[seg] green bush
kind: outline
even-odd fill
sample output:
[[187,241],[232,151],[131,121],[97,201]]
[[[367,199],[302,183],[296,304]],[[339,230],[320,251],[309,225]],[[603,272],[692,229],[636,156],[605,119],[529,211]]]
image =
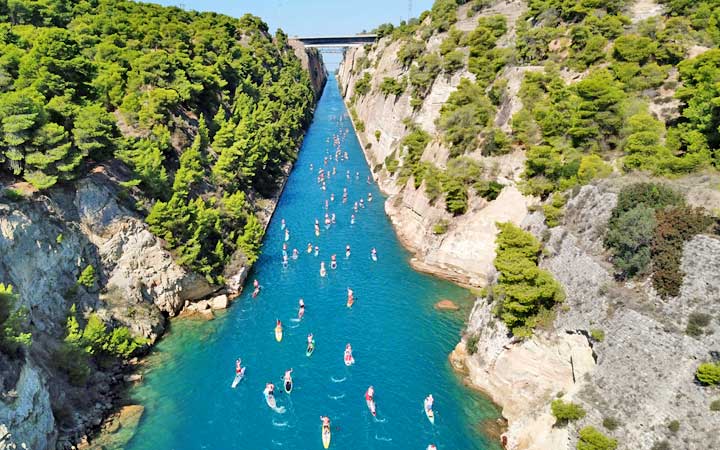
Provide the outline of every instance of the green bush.
[[[76,317],[76,309],[74,304],[67,319],[66,326],[67,334],[64,341],[65,345],[81,351],[88,355],[103,356],[109,356],[121,358],[128,358],[134,354],[136,350],[146,344],[145,339],[133,337],[127,327],[117,327],[109,331],[107,326],[97,314],[90,314],[85,327],[81,329]],[[74,350],[67,348],[61,350],[68,354],[73,354]]]
[[618,444],[616,440],[606,436],[595,428],[591,426],[586,426],[579,431],[579,439],[577,445],[577,450],[615,450]]
[[394,157],[394,153],[387,156],[384,161],[386,169],[387,169],[390,174],[394,174],[397,170],[399,166],[399,161]]
[[704,328],[708,326],[711,322],[712,318],[713,317],[708,314],[698,312],[694,312],[689,315],[688,323],[686,329],[686,334],[693,337],[698,337],[704,334]]
[[702,384],[707,385],[714,386],[720,384],[720,364],[707,362],[709,363],[704,363],[699,366],[696,372],[696,377]]
[[597,342],[603,342],[605,338],[605,334],[603,330],[601,329],[591,329],[590,331],[590,335],[593,340]]
[[441,235],[446,233],[448,229],[449,223],[450,222],[444,219],[441,219],[433,225],[433,234],[437,235]]
[[458,2],[455,0],[435,0],[430,11],[431,22],[433,29],[439,32],[447,31],[457,20],[457,14]]
[[605,417],[603,420],[603,427],[611,431],[613,431],[617,429],[621,424],[616,418],[612,417]]
[[83,286],[87,288],[91,288],[95,285],[96,281],[95,268],[91,265],[87,265],[80,275],[77,281],[78,284]]
[[23,307],[17,307],[17,296],[13,291],[13,286],[0,283],[0,350],[10,355],[19,356],[18,352],[21,348],[30,346],[32,342],[32,335],[29,331],[29,321],[27,310]]
[[440,71],[442,62],[440,56],[436,53],[429,53],[417,59],[415,64],[410,68],[409,77],[410,84],[413,88],[413,97],[420,99],[424,99],[429,92],[431,87]]
[[454,50],[444,55],[443,54],[442,64],[442,68],[443,72],[447,75],[451,75],[460,70],[464,67],[465,63],[465,55],[462,51]]
[[720,411],[720,399],[710,402],[710,408],[709,406],[710,411],[712,411],[716,412]]
[[613,50],[613,54],[618,60],[631,62],[644,63],[648,61],[653,55],[656,50],[656,43],[650,38],[634,35],[627,35],[616,38]]
[[367,71],[355,84],[354,88],[354,92],[359,96],[365,96],[370,90],[372,77]]
[[551,202],[547,204],[543,205],[543,212],[545,216],[545,222],[547,226],[551,228],[559,225],[564,215],[563,208],[565,206],[566,200],[565,196],[559,193],[553,194]]
[[477,194],[489,201],[493,201],[499,196],[501,192],[505,185],[493,180],[480,180],[472,184]]
[[468,351],[469,355],[473,355],[477,353],[479,340],[479,336],[477,334],[473,334],[467,338],[466,346]]
[[397,58],[405,68],[409,67],[412,62],[417,58],[421,56],[425,50],[425,45],[423,42],[413,39],[412,40],[406,41],[400,48],[397,53]]
[[405,77],[401,77],[398,79],[391,77],[385,77],[379,87],[381,93],[386,96],[391,95],[399,96],[402,95],[406,88],[407,83]]
[[380,130],[375,130],[374,134],[376,141],[380,142],[379,141],[381,136],[381,134]]
[[499,231],[496,239],[497,249],[494,265],[499,274],[494,297],[501,300],[497,313],[516,336],[525,337],[530,335],[537,322],[537,317],[541,310],[549,310],[556,304],[563,301],[565,297],[562,287],[548,272],[537,267],[541,245],[531,234],[510,223],[497,223]]
[[3,197],[10,201],[12,201],[17,202],[25,199],[25,195],[24,195],[19,191],[14,189],[8,188],[1,190],[1,192]]
[[480,133],[488,125],[494,114],[494,109],[484,92],[478,85],[466,79],[462,79],[457,89],[451,93],[446,103],[442,106],[437,123],[438,127],[443,134],[443,138],[450,147],[451,156],[458,156],[477,147],[477,139]]
[[567,403],[559,399],[555,399],[551,404],[551,411],[557,422],[561,424],[581,419],[581,418],[585,417],[586,413],[584,409],[580,405],[570,402]]
[[651,260],[651,245],[655,236],[656,222],[654,209],[641,204],[635,208],[627,212],[611,223],[605,237],[605,244],[613,255],[612,260],[614,265],[619,271],[619,275],[623,278],[629,278],[644,273]]
[[680,428],[680,422],[677,420],[672,420],[668,425],[668,430],[674,434],[678,432]]

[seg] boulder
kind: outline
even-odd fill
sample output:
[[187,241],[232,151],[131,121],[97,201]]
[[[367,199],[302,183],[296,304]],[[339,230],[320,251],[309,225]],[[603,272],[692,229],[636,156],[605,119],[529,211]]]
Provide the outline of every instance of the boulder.
[[228,296],[224,294],[214,297],[210,302],[211,308],[215,310],[219,310],[226,309],[228,306]]
[[446,299],[443,299],[434,305],[435,309],[439,310],[443,310],[454,311],[459,310],[459,306],[450,300]]
[[195,303],[195,307],[194,309],[200,312],[202,312],[209,309],[210,308],[210,304],[208,300],[202,300]]

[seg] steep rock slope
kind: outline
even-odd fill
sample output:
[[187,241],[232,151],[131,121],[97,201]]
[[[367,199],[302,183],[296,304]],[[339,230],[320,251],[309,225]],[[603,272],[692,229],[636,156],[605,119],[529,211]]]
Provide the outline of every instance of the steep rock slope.
[[[706,98],[716,97],[716,80],[718,33],[717,21],[701,21],[711,10],[720,11],[715,3],[632,0],[608,2],[437,0],[431,11],[397,28],[384,24],[377,29],[382,38],[374,45],[348,51],[337,76],[367,158],[388,200],[385,207],[403,243],[415,253],[414,266],[463,283],[494,288],[499,281],[495,268],[497,221],[518,223],[542,242],[539,266],[563,287],[565,300],[534,318],[532,336],[508,328],[503,317],[503,298],[480,298],[474,307],[464,336],[450,360],[501,407],[509,423],[502,440],[508,449],[558,450],[576,448],[581,430],[591,426],[609,436],[607,448],[659,450],[669,448],[705,449],[719,446],[712,424],[717,418],[710,405],[718,392],[698,382],[695,375],[699,363],[718,359],[717,318],[720,301],[717,286],[717,225],[683,243],[678,294],[658,293],[653,275],[618,275],[618,256],[606,250],[605,235],[620,189],[654,175],[654,182],[666,183],[717,222],[718,199],[716,116]],[[549,404],[556,398],[581,405],[587,414],[568,425],[554,418]],[[502,191],[488,196],[493,181],[502,185]],[[653,260],[651,274],[667,262]],[[706,169],[709,176],[686,175]]]
[[[489,201],[470,192],[467,213],[457,217],[446,211],[443,201],[431,202],[425,192],[425,184],[416,189],[412,179],[403,181],[383,168],[383,163],[392,153],[402,151],[402,141],[409,131],[406,119],[410,119],[431,135],[432,140],[422,154],[422,160],[444,167],[450,158],[450,149],[441,140],[436,125],[441,108],[463,78],[474,79],[474,75],[463,69],[449,75],[437,75],[420,107],[413,107],[411,94],[408,90],[399,95],[385,95],[379,88],[386,77],[397,79],[408,76],[411,70],[398,61],[397,54],[402,45],[401,41],[384,38],[371,48],[352,48],[348,50],[338,72],[338,79],[344,96],[352,110],[356,111],[355,121],[364,125],[356,130],[375,177],[384,193],[390,195],[384,206],[402,242],[416,254],[415,267],[468,285],[481,286],[486,284],[494,256],[495,221],[521,223],[527,212],[528,206],[534,203],[533,199],[524,197],[514,185],[522,171],[524,159],[521,151],[497,157],[484,157],[479,150],[468,155],[482,163],[487,171],[507,185],[496,200]],[[461,7],[457,13],[459,20],[456,28],[466,31],[473,30],[478,18],[501,14],[508,18],[508,29],[500,45],[512,46],[516,20],[526,10],[523,2],[500,2],[492,7],[468,16],[469,7]],[[352,102],[356,84],[366,73],[372,73],[371,89],[369,93]],[[448,33],[432,34],[427,43],[426,53],[437,50]],[[438,234],[433,231],[435,225],[448,222],[446,233]]]

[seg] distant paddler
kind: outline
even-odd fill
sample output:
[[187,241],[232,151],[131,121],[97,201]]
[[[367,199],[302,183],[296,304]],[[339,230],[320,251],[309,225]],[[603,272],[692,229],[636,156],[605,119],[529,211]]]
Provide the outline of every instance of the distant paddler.
[[354,302],[354,293],[352,289],[348,287],[347,290],[347,301],[346,306],[349,308],[353,306]]
[[331,256],[331,262],[330,266],[333,270],[337,268],[337,264],[336,255],[334,254],[332,255]]
[[293,386],[293,382],[291,374],[293,370],[292,368],[285,372],[283,379],[284,389],[286,393],[290,394],[292,390]]
[[312,333],[309,333],[307,337],[307,343],[306,356],[310,357],[314,351],[315,347],[315,341]]
[[320,267],[320,276],[322,277],[326,277],[327,273],[324,262],[321,262]]
[[350,257],[351,253],[351,250],[350,245],[346,245],[345,254],[346,259]]
[[307,253],[309,254],[312,253],[313,249],[313,247],[311,243],[308,243],[307,249]]
[[261,287],[257,279],[254,279],[253,284],[254,289],[252,295],[253,298],[257,297],[258,293],[259,294]]
[[326,416],[320,416],[322,423],[322,439],[323,445],[325,449],[329,448],[331,438],[330,419]]
[[276,409],[277,404],[276,403],[274,395],[274,390],[275,386],[271,383],[266,383],[266,386],[263,392],[266,402],[269,407],[273,409]]
[[278,319],[276,319],[275,335],[277,342],[281,342],[283,335],[283,330],[281,321]]
[[354,364],[355,362],[354,358],[352,354],[352,348],[349,342],[348,344],[347,342],[346,347],[344,353],[344,362],[346,366],[350,366]]
[[245,367],[241,367],[241,360],[239,357],[236,361],[235,372],[235,376],[231,386],[233,388],[235,388],[242,379],[244,376],[245,371]]
[[434,400],[432,394],[430,394],[425,398],[424,403],[424,410],[427,417],[429,421],[433,424],[435,419],[434,416],[434,412],[432,408],[433,406]]
[[281,230],[284,230],[286,227],[286,223],[284,218],[282,219],[281,220]]
[[376,416],[376,408],[374,400],[374,390],[373,386],[369,386],[365,394],[365,398],[367,406],[373,416]]
[[303,318],[305,311],[305,305],[303,300],[302,297],[299,301],[298,320],[300,320]]
[[377,252],[375,248],[373,247],[371,250],[371,258],[373,261],[377,261]]
[[285,231],[285,235],[284,239],[286,242],[289,241],[290,237],[290,233],[288,228],[286,228]]

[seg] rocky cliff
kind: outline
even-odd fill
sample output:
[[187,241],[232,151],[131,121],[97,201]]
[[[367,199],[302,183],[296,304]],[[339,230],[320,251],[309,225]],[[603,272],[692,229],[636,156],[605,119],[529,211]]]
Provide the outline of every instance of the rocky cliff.
[[[391,154],[402,150],[401,141],[409,131],[406,118],[411,120],[432,136],[432,140],[420,158],[444,168],[450,158],[450,150],[441,140],[436,125],[441,108],[463,78],[474,79],[474,75],[463,68],[450,76],[438,75],[419,107],[412,106],[411,93],[407,90],[400,95],[385,95],[378,88],[386,77],[398,79],[409,75],[410,69],[403,66],[396,56],[403,42],[386,37],[373,46],[348,49],[337,74],[343,95],[351,109],[356,111],[355,121],[361,121],[364,126],[356,131],[374,175],[384,193],[388,195],[385,208],[401,240],[417,257],[412,261],[415,267],[467,285],[482,286],[486,284],[494,256],[495,221],[521,222],[526,215],[528,206],[534,203],[533,199],[524,197],[514,185],[523,171],[524,155],[519,150],[503,156],[486,157],[478,150],[468,154],[506,185],[496,200],[488,201],[470,192],[467,213],[457,217],[447,212],[443,201],[431,202],[425,194],[425,185],[415,188],[412,179],[403,182],[383,168],[383,161]],[[473,30],[479,17],[503,14],[508,16],[509,30],[503,40],[505,46],[512,45],[515,23],[525,8],[523,3],[509,1],[468,16],[469,5],[459,8],[456,28],[465,31]],[[367,72],[372,74],[371,91],[352,103],[356,84]],[[425,54],[437,50],[448,33],[435,33],[428,39]],[[434,226],[441,222],[449,224],[446,232],[439,234],[433,232]],[[517,96],[508,95],[507,108],[517,109]],[[516,94],[522,74],[510,77],[515,83]]]
[[301,62],[302,66],[310,75],[316,97],[318,100],[327,81],[327,71],[323,62],[322,56],[317,48],[306,48],[299,42],[291,39],[289,43],[294,50],[294,53]]
[[[577,431],[585,425],[614,423],[612,433],[618,440],[620,449],[684,448],[689,449],[706,449],[720,446],[714,424],[717,419],[709,409],[710,397],[707,389],[693,382],[697,365],[720,347],[720,324],[714,320],[700,336],[690,336],[685,332],[691,312],[701,311],[715,318],[720,312],[720,286],[717,279],[720,241],[716,236],[698,235],[685,245],[681,268],[686,275],[679,296],[665,301],[657,295],[649,282],[615,282],[602,245],[605,226],[616,201],[617,188],[631,181],[619,179],[583,187],[568,203],[563,224],[548,231],[539,212],[528,216],[523,225],[547,241],[541,266],[549,270],[564,286],[567,296],[552,324],[527,341],[513,340],[504,326],[490,313],[491,305],[484,299],[478,300],[470,317],[466,335],[451,356],[454,366],[467,371],[471,381],[501,406],[509,424],[507,449],[570,449],[575,447]],[[710,207],[718,207],[717,176],[678,181],[677,187],[687,191],[689,200]],[[581,404],[588,413],[585,418],[566,426],[556,426],[548,405],[557,397]],[[467,342],[477,339],[477,350],[469,355]],[[603,339],[591,338],[593,330],[602,330]],[[679,431],[667,428],[676,419],[680,425]]]
[[[557,19],[557,11],[544,11],[541,2],[503,0],[470,2],[457,8],[453,29],[438,32],[435,21],[440,9],[421,16],[420,25],[401,27],[372,45],[348,50],[338,73],[338,80],[367,159],[387,199],[385,208],[402,242],[414,253],[415,267],[467,285],[490,286],[497,277],[494,267],[496,222],[510,221],[532,232],[545,245],[540,265],[561,283],[568,297],[529,339],[516,338],[496,315],[491,297],[477,299],[463,337],[450,358],[454,366],[501,407],[509,426],[503,440],[507,449],[560,450],[576,448],[579,430],[589,424],[618,439],[618,449],[647,450],[720,448],[715,424],[718,416],[709,409],[716,392],[694,382],[698,364],[719,353],[717,319],[698,336],[685,333],[694,312],[717,318],[720,311],[717,258],[720,242],[715,235],[698,235],[684,245],[681,270],[686,274],[678,297],[664,300],[654,290],[648,278],[618,283],[603,244],[607,223],[621,187],[648,178],[644,175],[621,175],[618,154],[610,157],[612,177],[566,192],[568,200],[558,225],[548,229],[540,198],[527,194],[525,172],[528,142],[517,145],[524,130],[513,129],[513,117],[524,108],[521,89],[526,74],[556,69],[562,83],[573,85],[588,76],[568,66],[570,36],[561,21],[544,23],[547,17]],[[476,80],[467,63],[449,75],[443,72],[435,76],[425,96],[418,99],[406,83],[422,83],[423,66],[432,63],[420,58],[439,52],[453,32],[472,32],[480,18],[489,18],[503,16],[507,26],[494,49],[513,49],[520,26],[531,39],[522,42],[524,50],[544,47],[541,56],[510,57],[484,91],[489,97],[496,85],[503,86],[489,126],[510,133],[514,142],[507,153],[493,156],[481,150],[487,135],[463,155],[478,162],[485,177],[493,177],[504,186],[495,200],[486,200],[470,189],[465,213],[454,215],[448,212],[444,199],[431,194],[427,179],[415,184],[416,171],[406,178],[388,164],[395,158],[402,169],[411,156],[405,138],[418,128],[430,135],[419,159],[444,171],[454,157],[438,125],[442,108],[464,79]],[[693,204],[716,212],[720,206],[719,179],[713,170],[710,175],[675,178],[669,183]],[[656,118],[669,124],[680,116],[682,104],[674,97],[678,81],[678,70],[670,69],[662,88],[646,90],[639,96]],[[624,5],[622,22],[630,34],[643,24],[655,24],[666,11],[660,1],[642,0],[617,3]],[[556,398],[577,403],[588,412],[582,420],[558,425],[549,405]],[[685,55],[692,58],[708,48],[690,44]],[[419,42],[414,62],[407,64],[412,42]],[[538,16],[524,16],[532,2]],[[458,51],[467,56],[468,49],[458,44]]]
[[[4,179],[0,185],[0,191],[15,193],[0,198],[0,281],[12,285],[18,296],[18,306],[27,310],[34,342],[18,362],[0,356],[0,378],[3,394],[0,398],[0,449],[37,449],[72,448],[100,426],[102,419],[116,409],[133,366],[117,362],[93,366],[84,383],[73,383],[58,357],[66,332],[66,322],[71,306],[75,305],[82,322],[92,313],[111,326],[126,326],[134,336],[143,337],[150,347],[163,333],[170,319],[188,308],[212,315],[211,308],[226,308],[227,296],[216,293],[224,287],[210,285],[204,277],[180,265],[162,240],[155,236],[144,221],[144,215],[136,210],[135,200],[122,183],[128,181],[129,170],[116,160],[96,167],[91,174],[72,185],[39,193],[26,184]],[[325,81],[325,71],[320,54],[309,52],[304,61],[317,89],[321,89]],[[258,216],[263,226],[268,223],[280,192],[276,191],[273,197],[258,202]],[[245,263],[228,281],[228,291],[241,287],[249,268]],[[90,287],[78,284],[80,273],[88,266],[95,267],[95,280]],[[289,166],[282,172],[288,176]]]

